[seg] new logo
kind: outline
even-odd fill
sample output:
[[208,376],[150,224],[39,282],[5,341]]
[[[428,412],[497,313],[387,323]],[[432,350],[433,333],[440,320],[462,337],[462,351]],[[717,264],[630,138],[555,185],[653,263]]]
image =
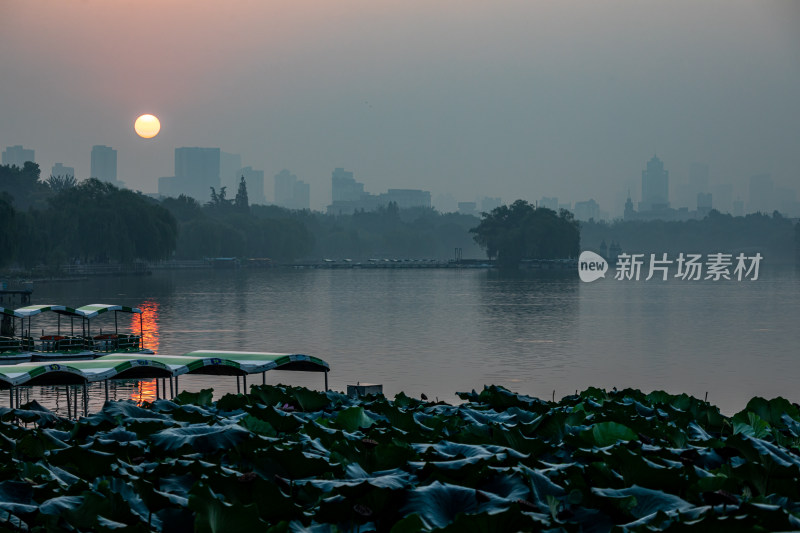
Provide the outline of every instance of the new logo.
[[597,279],[605,277],[605,273],[608,269],[608,264],[604,258],[595,252],[585,251],[580,254],[578,263],[580,279],[584,282],[591,282]]

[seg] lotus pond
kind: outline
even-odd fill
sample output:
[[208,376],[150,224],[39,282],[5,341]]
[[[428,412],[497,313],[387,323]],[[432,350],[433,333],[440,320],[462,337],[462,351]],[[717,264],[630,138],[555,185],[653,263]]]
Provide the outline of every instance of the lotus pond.
[[784,399],[752,399],[743,411],[729,418],[702,400],[659,392],[588,390],[553,403],[494,387],[461,394],[461,405],[417,401],[400,393],[393,401],[380,397],[353,399],[339,393],[280,386],[253,386],[248,395],[226,395],[213,403],[210,389],[138,406],[130,401],[107,402],[99,412],[73,422],[59,417],[33,402],[15,410],[0,408],[0,528],[48,531],[432,531],[655,531],[770,531],[800,529],[800,409]]

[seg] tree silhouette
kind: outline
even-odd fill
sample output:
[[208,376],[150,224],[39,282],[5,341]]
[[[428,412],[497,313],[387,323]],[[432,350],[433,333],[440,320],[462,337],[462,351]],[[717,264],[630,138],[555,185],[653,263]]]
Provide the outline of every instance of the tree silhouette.
[[57,176],[51,175],[45,182],[50,188],[53,192],[57,193],[75,186],[77,185],[77,179],[72,175],[62,175]]
[[577,257],[579,251],[580,233],[579,225],[570,212],[562,209],[560,213],[544,208],[537,208],[523,200],[517,200],[513,204],[501,206],[488,213],[482,213],[482,220],[478,226],[470,230],[478,244],[486,249],[488,257],[492,258],[496,256],[498,265],[502,268],[517,268],[522,259],[556,259]]
[[234,203],[234,207],[239,211],[245,212],[249,211],[249,205],[248,196],[245,177],[241,175],[241,179],[239,184],[237,193],[235,197]]

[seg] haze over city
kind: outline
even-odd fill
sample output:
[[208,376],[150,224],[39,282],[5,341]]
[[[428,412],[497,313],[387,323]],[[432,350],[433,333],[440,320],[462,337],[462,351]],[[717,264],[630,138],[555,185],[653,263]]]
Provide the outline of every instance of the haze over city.
[[[546,195],[568,202],[596,199],[606,212],[619,213],[628,191],[639,200],[642,169],[656,152],[669,171],[672,198],[694,162],[708,164],[710,184],[731,183],[734,197],[746,199],[751,175],[770,174],[777,188],[796,189],[800,183],[800,100],[800,5],[794,2],[672,2],[660,5],[634,2],[507,2],[502,5],[473,2],[290,2],[53,2],[0,0],[0,42],[5,50],[0,81],[0,147],[19,145],[34,149],[44,177],[56,162],[75,168],[77,178],[88,177],[91,147],[104,144],[118,149],[118,177],[130,188],[154,194],[159,178],[173,173],[175,147],[213,146],[242,156],[242,165],[265,171],[267,199],[271,200],[273,176],[285,168],[311,186],[311,208],[322,209],[331,201],[331,170],[345,167],[374,194],[397,188],[430,190],[433,196],[450,193],[459,201],[486,196],[535,201]],[[133,120],[145,112],[159,116],[163,128],[155,139],[143,140],[133,132]]]

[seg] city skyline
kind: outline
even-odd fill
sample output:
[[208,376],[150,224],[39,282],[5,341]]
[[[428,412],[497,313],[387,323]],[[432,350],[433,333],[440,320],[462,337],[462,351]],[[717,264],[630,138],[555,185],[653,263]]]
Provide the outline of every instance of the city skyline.
[[[659,183],[649,187],[657,187],[663,207],[685,213],[677,218],[686,218],[685,210],[690,212],[714,209],[737,216],[757,212],[771,213],[776,210],[787,216],[800,217],[800,203],[797,189],[781,185],[768,173],[759,173],[742,180],[738,189],[731,183],[719,182],[710,178],[712,173],[709,164],[695,161],[689,164],[688,181],[678,182],[671,180],[665,162],[654,153],[641,170],[641,186],[629,188],[624,195],[616,197],[615,204],[620,209],[595,201],[596,195],[565,198],[545,193],[537,197],[523,197],[527,201],[556,210],[563,208],[573,211],[579,219],[599,218],[605,220],[624,218],[627,207],[624,203],[629,196],[634,202],[636,212],[650,211],[654,199],[647,200],[646,196],[656,194],[646,190],[648,182]],[[240,154],[229,153],[217,148],[181,148],[175,148],[176,173],[182,175],[177,186],[173,176],[159,178],[159,186],[156,191],[141,191],[151,195],[174,196],[181,193],[201,196],[203,186],[226,187],[231,191],[236,189],[240,177],[244,175],[251,191],[251,203],[272,204],[288,208],[330,211],[331,201],[336,201],[334,185],[326,200],[317,190],[315,202],[311,202],[310,181],[298,180],[297,176],[285,168],[275,174],[271,184],[264,180],[265,171],[242,166]],[[496,197],[485,194],[455,198],[452,191],[444,190],[435,196],[431,190],[429,205],[443,212],[465,212],[478,214],[503,203],[509,203],[516,199]],[[177,170],[178,154],[188,150],[211,150],[219,154],[217,179],[200,172],[203,183],[191,184],[191,173]],[[107,145],[92,146],[92,170],[100,179],[125,187],[124,181],[116,180],[116,163],[117,151]],[[7,147],[3,152],[3,161],[9,160],[21,165],[17,159],[35,155],[35,150],[16,145]],[[365,184],[354,180],[352,172],[339,167],[333,170],[334,184],[337,178],[350,180],[359,187],[352,198],[367,194]],[[63,167],[70,169],[78,180],[84,178],[72,167]],[[403,189],[389,186],[388,191],[409,190],[420,191],[420,189]],[[267,197],[266,190],[274,191],[272,198]],[[670,219],[673,215],[652,216]],[[96,173],[95,168],[109,169]],[[42,179],[49,177],[42,170]],[[195,198],[203,203],[207,198]]]
[[[323,209],[330,194],[330,168],[350,167],[379,191],[395,188],[430,190],[434,197],[452,190],[469,200],[483,196],[538,199],[543,195],[582,201],[592,198],[610,212],[620,212],[629,188],[637,197],[642,159],[656,153],[669,166],[671,183],[687,183],[693,161],[708,164],[712,183],[732,184],[731,203],[748,190],[751,175],[770,174],[776,188],[797,188],[800,157],[794,144],[800,136],[800,31],[800,6],[796,2],[680,1],[654,5],[630,1],[541,3],[512,1],[500,9],[470,0],[433,7],[418,1],[375,4],[350,0],[332,5],[239,3],[225,6],[199,1],[189,6],[176,2],[112,4],[91,0],[73,5],[33,2],[3,2],[0,31],[9,53],[0,63],[0,146],[33,146],[44,170],[60,162],[87,176],[89,147],[102,142],[119,150],[118,178],[134,189],[155,192],[158,178],[171,173],[174,146],[213,146],[240,154],[246,163],[270,176],[287,167],[311,185],[313,209]],[[141,113],[153,113],[162,120],[162,133],[149,141],[135,136],[132,122]],[[72,28],[70,40],[59,37],[64,26]]]

